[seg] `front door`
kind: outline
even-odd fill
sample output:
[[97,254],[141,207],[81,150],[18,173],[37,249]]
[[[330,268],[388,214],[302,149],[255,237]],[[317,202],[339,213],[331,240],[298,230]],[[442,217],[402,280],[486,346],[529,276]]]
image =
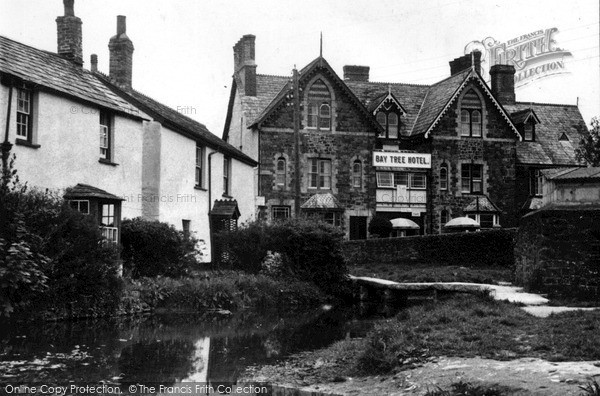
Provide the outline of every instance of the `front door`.
[[349,227],[350,231],[349,239],[354,240],[367,239],[367,216],[350,216],[350,223]]

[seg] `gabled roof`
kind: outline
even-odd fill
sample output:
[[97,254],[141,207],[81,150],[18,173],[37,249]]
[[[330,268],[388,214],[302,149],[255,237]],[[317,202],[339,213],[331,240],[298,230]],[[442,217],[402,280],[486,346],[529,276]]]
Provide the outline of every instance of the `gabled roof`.
[[111,81],[109,77],[103,75],[97,74],[104,84],[114,92],[126,100],[133,103],[138,107],[158,121],[164,126],[199,142],[250,165],[254,166],[258,163],[242,152],[212,133],[202,124],[159,102],[131,88],[127,88],[115,85]]
[[[539,119],[539,123],[535,127],[535,141],[523,141],[517,142],[517,161],[522,164],[539,164],[553,166],[580,166],[584,164],[575,158],[575,148],[580,139],[579,132],[587,127],[576,105],[564,105],[523,102],[517,102],[512,105],[505,105],[504,108],[512,114],[531,109]],[[560,140],[564,133],[570,140]]]
[[[340,79],[333,69],[324,58],[318,57],[298,72],[299,83],[301,86],[306,83],[312,72],[319,69],[327,73],[332,80],[347,94],[361,112],[367,116],[367,120],[371,123],[376,130],[380,131],[381,127],[370,115],[366,107],[357,97],[344,81]],[[258,125],[268,117],[274,109],[276,109],[286,98],[289,87],[286,80],[286,83],[280,86],[279,90],[272,100],[257,116],[250,124],[250,126]],[[257,92],[257,99],[260,97]]]
[[511,120],[508,114],[502,106],[491,93],[484,81],[473,68],[468,68],[447,78],[431,86],[414,127],[411,132],[411,136],[423,134],[426,138],[453,103],[457,100],[460,94],[469,82],[476,82],[492,102],[511,128],[520,141],[521,136]]
[[339,203],[335,196],[330,193],[326,193],[324,194],[315,194],[308,199],[305,203],[301,205],[301,208],[305,210],[320,210],[318,209],[327,210],[343,210],[343,207]]
[[356,96],[368,109],[372,109],[378,105],[378,101],[382,100],[387,96],[389,91],[401,105],[404,113],[400,121],[400,136],[407,136],[412,128],[427,92],[430,88],[425,85],[379,82],[370,82],[345,80],[346,85],[353,91]]
[[97,105],[126,115],[142,119],[143,115],[135,106],[118,96],[109,89],[92,73],[54,53],[34,48],[0,35],[0,73],[4,76],[15,77],[25,82],[34,84],[39,89],[45,89],[81,101]]
[[539,119],[533,110],[533,109],[529,108],[527,109],[522,110],[512,113],[511,114],[511,118],[513,121],[514,125],[522,124],[526,123],[530,118],[533,118],[534,122],[537,124],[541,123]]
[[116,200],[123,201],[124,199],[115,195],[109,193],[101,189],[85,184],[77,184],[75,187],[68,188],[64,196],[65,199],[77,199],[92,198],[101,199]]
[[381,95],[373,100],[367,107],[370,113],[374,115],[382,109],[388,110],[387,103],[391,102],[395,104],[401,111],[404,115],[406,112],[402,105],[394,95],[391,91],[391,86],[388,86],[388,94]]
[[215,200],[214,205],[210,213],[211,216],[220,216],[230,218],[234,218],[236,219],[240,217],[240,213],[237,202],[236,200]]

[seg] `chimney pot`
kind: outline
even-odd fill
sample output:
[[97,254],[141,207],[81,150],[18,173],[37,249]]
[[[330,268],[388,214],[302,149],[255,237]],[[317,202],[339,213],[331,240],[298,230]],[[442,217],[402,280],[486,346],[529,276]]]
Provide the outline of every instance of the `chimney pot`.
[[98,63],[98,58],[97,54],[92,54],[91,57],[91,71],[95,73],[96,72],[98,71],[98,67],[97,69]]
[[368,66],[347,65],[343,67],[344,80],[351,81],[358,81],[369,82],[369,77],[370,67]]
[[117,17],[117,36],[119,36],[126,33],[126,16],[120,15],[118,16]]
[[57,54],[79,66],[83,66],[82,35],[82,20],[74,15],[74,0],[63,0],[65,16],[60,16],[56,18],[57,28]]
[[74,0],[63,0],[64,10],[64,16],[75,16],[74,11]]
[[114,79],[117,84],[122,87],[131,88],[132,84],[132,66],[134,47],[132,42],[125,33],[126,31],[126,16],[117,16],[117,34],[110,39],[108,47],[109,47],[109,76]]

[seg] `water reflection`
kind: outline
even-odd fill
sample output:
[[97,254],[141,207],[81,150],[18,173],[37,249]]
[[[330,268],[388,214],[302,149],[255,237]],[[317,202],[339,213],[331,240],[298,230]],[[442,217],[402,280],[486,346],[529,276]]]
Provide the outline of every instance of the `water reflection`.
[[363,336],[370,329],[374,320],[394,314],[393,310],[363,306],[323,310],[285,316],[252,312],[244,312],[225,318],[213,315],[164,315],[95,321],[47,323],[32,325],[0,324],[0,374],[4,379],[24,382],[45,380],[56,382],[80,381],[114,383],[161,383],[167,385],[188,381],[213,383],[234,381],[248,365],[269,364],[293,353],[324,347],[341,338]]

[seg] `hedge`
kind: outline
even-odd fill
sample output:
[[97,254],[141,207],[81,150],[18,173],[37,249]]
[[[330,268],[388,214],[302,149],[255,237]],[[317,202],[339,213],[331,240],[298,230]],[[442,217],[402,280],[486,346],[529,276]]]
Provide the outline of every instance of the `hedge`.
[[485,266],[495,266],[512,267],[514,263],[514,246],[516,233],[516,229],[499,229],[476,232],[433,235],[351,241],[345,241],[344,246],[344,254],[349,264],[360,263],[364,264],[373,263],[426,263],[446,265],[458,265],[470,267]]

